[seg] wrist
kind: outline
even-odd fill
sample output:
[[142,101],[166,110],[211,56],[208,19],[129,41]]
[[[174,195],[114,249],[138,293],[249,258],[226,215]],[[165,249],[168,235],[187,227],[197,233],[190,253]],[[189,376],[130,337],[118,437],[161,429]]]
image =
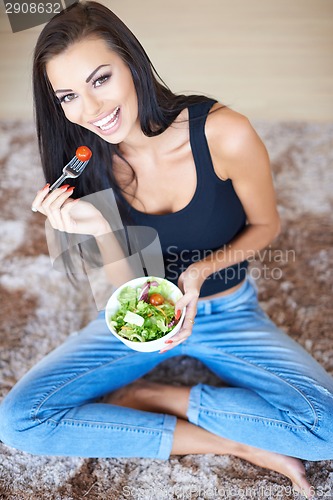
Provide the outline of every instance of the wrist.
[[197,288],[199,292],[207,276],[205,274],[205,270],[200,264],[200,262],[197,262],[193,263],[189,266],[188,267],[185,272],[188,277],[190,278],[192,285],[193,285]]
[[107,222],[104,218],[97,223],[96,224],[95,229],[93,235],[96,238],[108,234],[113,231],[112,230],[108,222]]

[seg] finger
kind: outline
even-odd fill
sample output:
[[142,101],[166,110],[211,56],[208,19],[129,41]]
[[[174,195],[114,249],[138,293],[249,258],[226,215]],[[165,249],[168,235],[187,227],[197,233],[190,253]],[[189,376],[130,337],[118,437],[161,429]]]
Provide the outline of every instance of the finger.
[[164,346],[161,351],[158,352],[162,353],[165,352],[177,346],[181,343],[188,339],[192,332],[193,325],[191,321],[188,320],[191,318],[188,318],[187,326],[181,328],[181,330],[171,338],[167,339],[164,343]]
[[183,326],[180,331],[176,334],[170,339],[165,340],[165,347],[166,348],[163,348],[168,350],[183,342],[189,338],[192,333],[193,326],[195,321],[188,317],[186,321],[186,318],[185,318]]
[[[193,326],[195,322],[195,318],[197,310],[196,301],[192,301],[194,302],[188,304],[186,308],[186,310],[185,317],[183,321],[182,330],[184,330],[184,328],[191,329],[192,329]],[[178,320],[180,315],[179,310],[178,310],[176,314],[176,318],[178,318]]]
[[48,214],[52,214],[52,216],[62,224],[63,223],[62,210],[63,209],[65,204],[72,194],[74,189],[74,187],[70,187],[70,188],[64,190],[64,192],[59,195],[53,202],[51,202],[46,210]]
[[192,333],[192,324],[191,327],[181,329],[171,340],[172,340],[172,344],[179,343],[180,343],[186,340]]
[[69,185],[65,185],[58,189],[56,193],[52,192],[42,205],[49,220],[53,228],[62,231],[66,231],[63,219],[62,212],[62,208],[68,199],[73,193],[74,187],[70,187]]
[[182,342],[188,338],[192,333],[192,330],[195,323],[194,319],[196,314],[196,305],[189,305],[186,310],[186,314],[182,327],[179,332],[172,337],[173,343],[178,342]]
[[34,212],[41,211],[40,208],[40,206],[42,202],[46,196],[49,191],[50,184],[48,182],[42,189],[37,192],[37,194],[34,199],[31,206],[31,210]]
[[176,319],[179,319],[181,314],[181,308],[182,304],[186,303],[186,312],[182,327],[178,333],[172,339],[177,342],[178,340],[183,341],[191,335],[193,326],[195,322],[194,319],[196,315],[197,307],[197,296],[191,297],[190,293],[183,296],[175,305],[176,314],[175,315]]
[[74,187],[69,186],[71,185],[66,184],[56,189],[49,194],[44,200],[42,204],[44,209],[48,209],[54,207],[52,208],[58,209],[61,207],[68,196],[67,195]]
[[176,302],[175,307],[176,315],[180,317],[179,311],[182,311],[186,306],[187,314],[186,312],[187,316],[190,313],[194,315],[195,315],[196,309],[196,304],[198,299],[198,295],[197,291],[191,291],[187,292]]
[[67,186],[62,186],[62,187],[52,192],[42,203],[42,207],[53,229],[60,230],[58,231],[63,231],[63,227],[62,218],[60,212],[60,208],[64,201],[64,195],[67,189]]
[[188,339],[192,332],[190,331],[189,333],[184,336],[180,338],[174,338],[177,336],[175,336],[171,339],[166,340],[164,344],[165,344],[163,348],[158,352],[162,353],[170,350],[179,345],[183,342]]

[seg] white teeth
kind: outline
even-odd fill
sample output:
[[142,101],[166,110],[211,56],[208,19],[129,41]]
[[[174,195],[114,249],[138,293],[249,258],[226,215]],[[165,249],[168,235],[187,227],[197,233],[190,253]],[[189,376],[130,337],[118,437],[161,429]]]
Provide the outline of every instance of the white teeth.
[[117,115],[116,118],[108,125],[103,126],[105,127],[100,127],[101,130],[110,130],[108,129],[114,127],[117,122],[119,117]]
[[100,126],[100,129],[104,131],[111,129],[117,122],[119,117],[120,116],[116,115],[115,119],[109,124],[105,126]]
[[93,122],[94,125],[100,127],[102,127],[108,123],[115,117],[117,112],[118,112],[119,108],[119,105],[111,114],[100,120],[96,122]]

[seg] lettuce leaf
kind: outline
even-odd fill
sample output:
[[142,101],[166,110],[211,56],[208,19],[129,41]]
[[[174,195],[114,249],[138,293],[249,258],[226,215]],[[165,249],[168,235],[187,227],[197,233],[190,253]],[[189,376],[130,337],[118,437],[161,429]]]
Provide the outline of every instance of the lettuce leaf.
[[127,304],[128,309],[131,310],[136,306],[137,293],[135,289],[129,286],[128,286],[121,290],[121,291],[118,297],[118,301],[120,302],[121,306],[126,306]]

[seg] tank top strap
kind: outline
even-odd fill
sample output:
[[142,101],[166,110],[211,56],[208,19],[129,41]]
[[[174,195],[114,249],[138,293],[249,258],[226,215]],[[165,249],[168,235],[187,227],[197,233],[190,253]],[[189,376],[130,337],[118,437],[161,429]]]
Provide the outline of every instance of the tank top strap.
[[212,106],[217,102],[215,99],[207,99],[205,101],[193,104],[189,106],[189,118],[193,119],[193,123],[192,121],[193,126],[197,126],[199,124],[204,125],[207,115]]
[[211,108],[217,101],[212,99],[207,101],[189,106],[189,122],[190,142],[193,156],[197,172],[197,183],[207,180],[207,174],[213,174],[213,179],[216,180],[218,179],[215,172],[211,157],[207,140],[205,134],[205,125],[208,113]]

